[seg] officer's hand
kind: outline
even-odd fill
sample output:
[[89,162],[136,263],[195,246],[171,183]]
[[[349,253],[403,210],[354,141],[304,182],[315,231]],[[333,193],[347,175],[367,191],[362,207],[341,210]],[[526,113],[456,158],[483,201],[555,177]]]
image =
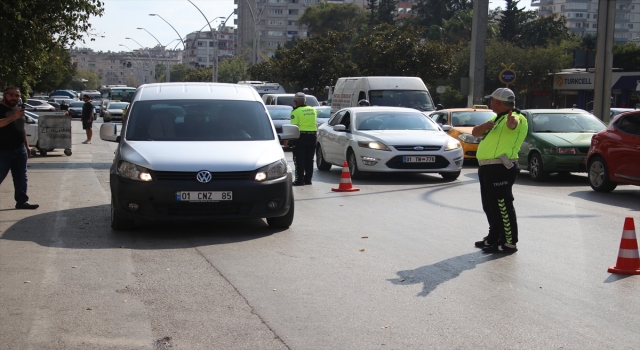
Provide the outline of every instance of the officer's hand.
[[19,109],[19,110],[13,113],[9,118],[11,120],[16,120],[21,118],[24,117],[25,113],[25,110],[21,109]]
[[495,125],[495,123],[491,121],[488,121],[483,124],[484,132],[491,130]]
[[510,111],[508,116],[506,124],[509,129],[513,130],[518,126],[518,122],[516,118],[512,115],[512,111]]

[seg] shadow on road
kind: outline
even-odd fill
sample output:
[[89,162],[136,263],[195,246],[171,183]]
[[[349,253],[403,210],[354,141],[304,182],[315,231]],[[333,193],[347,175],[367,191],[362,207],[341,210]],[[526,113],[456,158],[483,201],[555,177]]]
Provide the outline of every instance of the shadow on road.
[[510,255],[498,254],[487,254],[481,251],[466,254],[443,260],[434,264],[425,266],[412,270],[404,270],[396,273],[400,278],[390,279],[388,281],[396,285],[402,285],[423,284],[423,290],[416,296],[426,296],[433,291],[440,285],[459,276],[464,271],[473,269],[479,264],[505,257]]
[[150,222],[141,223],[134,231],[113,231],[110,227],[110,205],[102,205],[40,214],[28,217],[17,222],[2,233],[0,240],[28,241],[47,247],[74,249],[104,249],[121,248],[146,250],[161,249],[175,249],[233,243],[263,238],[285,230],[272,229],[261,219],[244,220],[206,221],[196,223]]
[[620,207],[625,207],[633,211],[640,211],[640,187],[629,185],[625,186],[619,186],[613,192],[607,193],[596,192],[590,189],[583,191],[577,191],[569,194],[570,197],[574,197],[597,203]]

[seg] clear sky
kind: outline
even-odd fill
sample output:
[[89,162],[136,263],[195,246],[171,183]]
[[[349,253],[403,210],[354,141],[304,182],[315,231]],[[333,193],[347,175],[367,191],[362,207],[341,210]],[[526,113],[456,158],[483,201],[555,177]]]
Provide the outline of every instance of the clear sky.
[[[91,19],[92,32],[97,34],[94,42],[85,37],[85,43],[77,42],[76,47],[87,47],[97,51],[130,51],[119,44],[125,45],[133,51],[141,47],[133,41],[124,38],[129,37],[146,47],[154,47],[158,43],[149,33],[135,28],[144,28],[155,36],[164,45],[179,37],[174,30],[160,18],[149,16],[150,13],[155,13],[161,16],[174,27],[183,38],[189,33],[200,30],[206,23],[205,19],[196,8],[186,0],[104,0],[104,13],[102,17],[96,17]],[[234,10],[235,6],[233,0],[191,0],[202,10],[209,21],[221,16],[228,17]],[[504,8],[505,2],[501,0],[491,0],[490,7],[494,8],[499,6]],[[530,0],[521,0],[519,6],[530,9]],[[237,16],[233,14],[226,25],[234,26],[234,20]],[[217,27],[221,20],[212,21],[212,26]],[[179,41],[174,41],[168,48],[174,48]]]
[[[189,33],[200,30],[207,23],[197,8],[186,0],[104,0],[104,13],[102,17],[91,18],[92,32],[98,35],[93,42],[85,36],[85,43],[80,42],[76,43],[76,47],[87,47],[97,51],[130,51],[118,44],[125,45],[133,50],[141,48],[134,41],[125,39],[127,37],[134,39],[143,46],[154,47],[159,43],[149,34],[143,30],[139,30],[135,28],[144,28],[154,35],[164,46],[178,37],[174,30],[160,18],[148,15],[154,13],[161,16],[174,27],[183,38]],[[227,17],[235,10],[234,0],[191,0],[203,12],[210,22],[217,17]],[[233,14],[226,25],[234,26],[234,20],[237,16]],[[221,20],[212,21],[212,27],[217,27]],[[175,41],[167,47],[172,48],[180,41]]]

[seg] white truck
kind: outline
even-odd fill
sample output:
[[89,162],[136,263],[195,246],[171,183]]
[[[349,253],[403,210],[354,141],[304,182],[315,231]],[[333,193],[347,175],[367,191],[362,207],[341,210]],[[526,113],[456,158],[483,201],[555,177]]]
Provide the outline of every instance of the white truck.
[[371,77],[344,77],[338,79],[333,89],[333,93],[331,103],[331,112],[332,114],[343,108],[358,106],[359,100],[367,100],[371,106],[397,106],[417,109],[423,112],[436,110],[434,104],[427,88],[423,81],[417,77],[370,76]]

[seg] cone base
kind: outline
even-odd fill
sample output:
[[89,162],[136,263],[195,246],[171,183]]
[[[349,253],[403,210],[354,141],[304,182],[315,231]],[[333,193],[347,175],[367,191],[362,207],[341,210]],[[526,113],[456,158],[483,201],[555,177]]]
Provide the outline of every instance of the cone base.
[[353,192],[361,190],[359,188],[351,187],[353,188],[346,189],[336,188],[332,188],[332,191],[339,192]]
[[608,272],[618,274],[636,275],[640,275],[640,269],[624,269],[618,268],[615,266],[611,266],[608,268]]

